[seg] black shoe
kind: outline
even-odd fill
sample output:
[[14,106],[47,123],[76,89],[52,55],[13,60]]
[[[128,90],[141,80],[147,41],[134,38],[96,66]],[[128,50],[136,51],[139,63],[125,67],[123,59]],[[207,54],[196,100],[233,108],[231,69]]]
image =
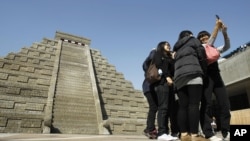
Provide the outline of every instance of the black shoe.
[[178,138],[180,137],[179,134],[180,133],[171,133],[171,136],[175,137],[179,137]]
[[157,130],[155,129],[152,131],[148,131],[150,130],[145,129],[143,132],[145,136],[146,136],[150,139],[157,139]]

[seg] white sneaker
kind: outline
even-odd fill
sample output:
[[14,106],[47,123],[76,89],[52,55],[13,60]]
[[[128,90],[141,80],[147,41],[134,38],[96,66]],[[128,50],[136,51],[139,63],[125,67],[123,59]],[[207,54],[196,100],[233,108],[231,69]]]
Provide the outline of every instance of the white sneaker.
[[230,132],[229,131],[227,135],[224,139],[223,137],[223,141],[230,141]]
[[213,136],[207,139],[210,141],[222,141],[222,139],[216,136]]
[[171,140],[178,140],[180,138],[170,135],[170,134],[167,136],[171,136],[169,137],[173,139]]
[[176,137],[171,136],[171,135],[164,134],[160,136],[159,135],[157,139],[159,140],[157,141],[170,141],[179,139]]

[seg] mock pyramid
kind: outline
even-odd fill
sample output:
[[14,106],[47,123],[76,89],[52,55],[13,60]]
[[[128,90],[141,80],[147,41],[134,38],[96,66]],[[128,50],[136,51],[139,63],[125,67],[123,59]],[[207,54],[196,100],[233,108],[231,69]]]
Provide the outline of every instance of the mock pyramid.
[[35,42],[29,47],[22,48],[18,53],[10,53],[0,60],[0,133],[51,133],[74,134],[141,134],[145,127],[148,105],[142,91],[134,89],[132,83],[124,78],[123,74],[116,71],[115,66],[109,64],[106,58],[102,56],[100,51],[90,47],[91,40],[86,38],[77,36],[62,32],[56,31],[54,39],[43,38],[41,42]]

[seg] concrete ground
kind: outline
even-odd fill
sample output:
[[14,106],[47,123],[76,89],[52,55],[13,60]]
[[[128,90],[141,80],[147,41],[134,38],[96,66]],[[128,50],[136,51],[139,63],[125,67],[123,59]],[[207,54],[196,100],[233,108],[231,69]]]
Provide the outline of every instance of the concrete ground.
[[[89,135],[71,134],[26,134],[4,133],[0,133],[0,141],[150,141],[148,140],[154,141],[158,141],[156,140],[148,139],[146,136],[142,135]],[[218,137],[222,137],[220,133],[217,133]]]
[[146,136],[142,135],[87,135],[69,134],[0,134],[0,141],[145,141],[149,140]]

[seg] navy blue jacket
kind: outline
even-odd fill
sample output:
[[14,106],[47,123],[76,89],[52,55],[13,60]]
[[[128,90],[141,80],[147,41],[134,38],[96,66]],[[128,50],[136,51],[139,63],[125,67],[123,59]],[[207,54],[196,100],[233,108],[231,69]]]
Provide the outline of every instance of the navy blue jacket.
[[[154,55],[156,51],[154,48],[149,54],[148,56],[143,63],[142,67],[144,72],[144,78],[146,73],[146,72],[150,64],[151,60],[152,60]],[[142,85],[143,93],[149,92],[150,90],[150,84],[145,78]]]

